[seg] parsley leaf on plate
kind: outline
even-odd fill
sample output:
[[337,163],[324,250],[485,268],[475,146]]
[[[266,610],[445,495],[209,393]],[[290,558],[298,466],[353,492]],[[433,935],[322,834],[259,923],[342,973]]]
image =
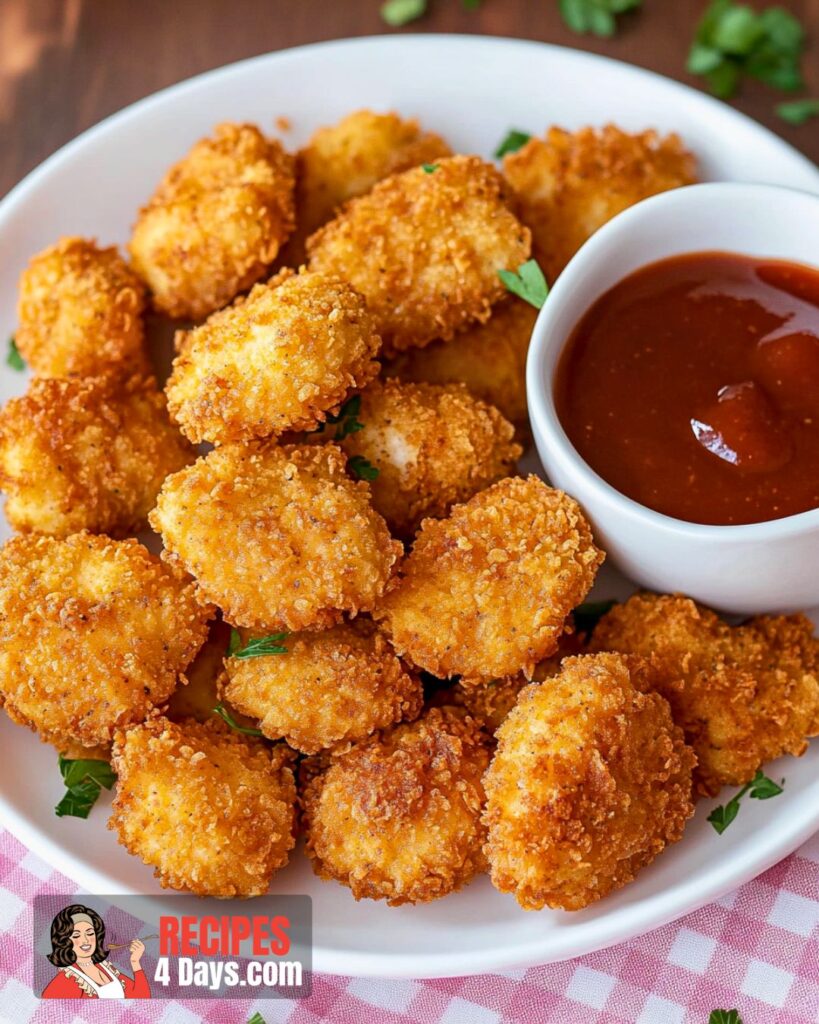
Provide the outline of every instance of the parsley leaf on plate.
[[277,633],[266,636],[250,639],[243,647],[240,633],[236,629],[232,628],[227,654],[238,659],[243,659],[282,654],[287,654],[287,648],[281,645],[281,641],[286,639],[290,635],[286,632]]
[[716,807],[707,818],[717,833],[721,835],[734,820],[739,812],[741,799],[746,793],[750,793],[751,798],[763,800],[772,798],[782,793],[783,788],[768,777],[759,769],[753,779],[744,785],[727,804]]
[[525,132],[515,129],[510,129],[505,137],[495,150],[493,155],[496,159],[500,159],[507,154],[515,152],[521,148],[531,139],[531,135]]
[[819,99],[807,98],[783,103],[777,106],[777,114],[784,120],[793,125],[802,125],[812,118],[819,116]]
[[379,469],[371,464],[367,459],[359,455],[354,455],[348,459],[347,467],[357,478],[370,481],[377,479],[380,473]]
[[392,27],[400,27],[423,16],[428,8],[427,0],[388,0],[381,7],[381,18]]
[[641,6],[643,0],[560,0],[560,9],[564,22],[572,31],[583,34],[588,33],[603,37],[613,36],[616,30],[616,16],[630,10]]
[[8,352],[6,358],[6,364],[15,371],[23,371],[25,368],[25,363],[17,347],[15,338],[11,336],[8,342]]
[[572,613],[576,629],[582,632],[592,632],[600,619],[604,615],[616,605],[617,601],[610,599],[594,602],[586,602],[576,607]]
[[58,760],[59,768],[67,791],[55,808],[55,815],[60,816],[73,816],[86,819],[104,787],[110,790],[116,780],[116,775],[108,762],[96,759],[69,759],[60,754]]
[[548,295],[549,289],[543,273],[536,260],[530,259],[519,267],[517,271],[499,270],[498,275],[502,282],[508,290],[528,302],[538,310],[542,307]]
[[263,734],[260,729],[245,727],[239,724],[220,701],[213,709],[213,713],[218,715],[221,718],[235,731],[248,735],[261,737]]
[[737,1009],[726,1010],[720,1009],[715,1009],[710,1014],[708,1024],[743,1024]]

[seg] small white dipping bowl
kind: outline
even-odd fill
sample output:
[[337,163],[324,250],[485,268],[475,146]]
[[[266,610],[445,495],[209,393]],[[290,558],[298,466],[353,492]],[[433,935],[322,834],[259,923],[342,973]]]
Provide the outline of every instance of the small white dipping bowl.
[[682,188],[645,200],[614,218],[584,244],[555,283],[535,325],[527,363],[527,391],[531,423],[539,456],[552,483],[577,498],[593,525],[597,541],[626,575],[647,588],[663,592],[683,592],[715,608],[734,613],[787,612],[819,604],[819,509],[763,523],[733,526],[698,525],[660,514],[623,495],[597,474],[578,454],[562,428],[555,410],[553,384],[559,357],[575,325],[598,298],[632,272],[658,260],[685,253],[721,251],[819,266],[819,196],[775,186],[716,183]]

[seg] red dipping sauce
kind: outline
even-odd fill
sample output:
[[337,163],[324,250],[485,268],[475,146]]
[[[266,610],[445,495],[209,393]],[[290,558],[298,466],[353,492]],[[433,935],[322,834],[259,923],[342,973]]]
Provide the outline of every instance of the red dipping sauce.
[[555,408],[564,430],[583,459],[614,488],[651,509],[695,524],[745,524],[777,519],[819,507],[819,271],[803,265],[707,251],[665,259],[631,274],[595,302],[573,331],[560,358],[554,385]]

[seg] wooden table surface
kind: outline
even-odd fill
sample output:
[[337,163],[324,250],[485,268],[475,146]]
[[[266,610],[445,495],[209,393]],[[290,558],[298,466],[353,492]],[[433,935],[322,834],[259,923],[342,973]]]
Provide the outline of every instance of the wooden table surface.
[[[0,0],[0,195],[57,148],[105,116],[146,95],[199,72],[249,56],[314,41],[391,32],[379,16],[380,0]],[[430,13],[403,31],[457,32],[531,38],[604,53],[701,86],[684,71],[686,52],[706,0],[644,0],[644,10],[621,18],[621,31],[611,41],[573,34],[562,23],[555,0],[485,0],[477,11],[465,10],[461,0],[430,0]],[[819,121],[795,129],[783,123],[773,110],[781,95],[758,83],[749,83],[734,102],[737,107],[769,126],[819,162]],[[803,65],[810,95],[819,96],[819,0],[777,0],[800,18],[812,37]],[[764,0],[751,0],[759,8]]]

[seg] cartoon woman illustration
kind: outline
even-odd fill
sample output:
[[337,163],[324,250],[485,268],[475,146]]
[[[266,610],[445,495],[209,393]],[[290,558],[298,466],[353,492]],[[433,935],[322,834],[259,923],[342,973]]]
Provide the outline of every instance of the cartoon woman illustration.
[[105,928],[102,918],[91,908],[77,903],[64,908],[54,917],[51,927],[52,952],[47,957],[59,971],[42,993],[42,998],[151,998],[147,978],[139,965],[145,946],[138,938],[129,943],[131,969],[134,973],[133,978],[121,973],[107,958],[109,952],[105,945]]

